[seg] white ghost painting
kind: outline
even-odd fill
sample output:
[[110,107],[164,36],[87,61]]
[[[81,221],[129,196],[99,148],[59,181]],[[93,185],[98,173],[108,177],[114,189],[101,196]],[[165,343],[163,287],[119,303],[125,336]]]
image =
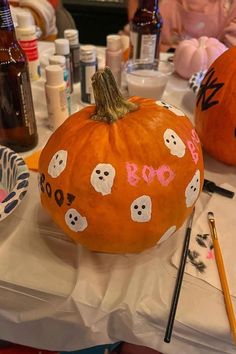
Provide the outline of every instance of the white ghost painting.
[[159,240],[158,243],[159,244],[167,240],[176,230],[176,226],[174,225],[170,227],[162,236]]
[[166,129],[163,136],[164,142],[167,147],[170,151],[171,154],[180,158],[182,158],[185,154],[186,147],[182,140],[181,139],[175,131],[171,129]]
[[93,170],[91,176],[90,181],[95,190],[103,195],[103,196],[111,193],[115,176],[115,171],[114,167],[110,164],[104,163],[100,163],[96,165],[96,166]]
[[133,201],[130,208],[131,212],[131,219],[136,222],[146,222],[150,221],[152,212],[152,202],[150,197],[146,195],[142,195]]
[[192,179],[188,185],[185,191],[186,205],[187,207],[191,207],[197,199],[200,189],[200,172],[201,171],[197,170],[194,175]]
[[169,110],[178,116],[185,116],[184,112],[183,112],[177,108],[163,101],[159,101],[161,100],[157,101],[156,100],[156,104],[165,108],[168,110]]
[[68,152],[65,150],[58,150],[53,156],[48,166],[48,173],[52,178],[56,178],[63,172],[66,167],[67,161]]
[[84,231],[87,227],[88,225],[86,217],[81,216],[81,214],[75,209],[72,208],[68,210],[65,215],[65,221],[70,230],[74,231],[75,232],[79,232]]

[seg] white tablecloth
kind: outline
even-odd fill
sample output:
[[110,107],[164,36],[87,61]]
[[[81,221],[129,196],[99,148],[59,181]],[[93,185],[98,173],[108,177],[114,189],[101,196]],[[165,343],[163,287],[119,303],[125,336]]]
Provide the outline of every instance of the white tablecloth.
[[[168,354],[211,354],[236,353],[236,348],[231,340],[228,320],[221,291],[201,280],[187,274],[184,277],[171,343],[166,345],[163,340],[176,278],[177,270],[170,262],[172,255],[182,246],[184,227],[173,237],[159,246],[136,255],[114,255],[93,253],[75,244],[66,237],[50,219],[40,205],[36,173],[31,173],[29,192],[14,213],[0,223],[0,338],[19,343],[44,349],[69,351],[121,340],[150,347]],[[187,86],[187,82],[173,75],[164,94],[164,99],[182,109],[192,118],[195,97]],[[226,166],[205,155],[205,177],[213,180],[218,184],[226,182],[236,187],[235,168]],[[33,84],[34,99],[40,138],[39,147],[43,145],[51,133],[46,126],[47,115],[42,83]],[[200,209],[204,207],[210,196],[202,192],[199,202]],[[75,89],[73,100],[77,103],[78,88]],[[236,298],[232,299],[236,307]]]

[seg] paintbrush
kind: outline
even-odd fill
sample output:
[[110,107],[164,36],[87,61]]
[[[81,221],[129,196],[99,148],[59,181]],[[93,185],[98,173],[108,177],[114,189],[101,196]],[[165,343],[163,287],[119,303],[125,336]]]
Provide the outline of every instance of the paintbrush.
[[166,343],[170,343],[176,311],[177,309],[178,301],[182,283],[183,276],[185,268],[188,251],[190,238],[192,227],[193,219],[195,211],[194,207],[193,210],[188,222],[188,225],[185,234],[184,244],[183,246],[181,258],[178,272],[174,291],[172,299],[171,309],[170,309],[168,321],[165,334],[164,340]]
[[213,212],[208,212],[208,218],[213,244],[216,262],[219,276],[223,293],[226,310],[229,321],[231,332],[235,342],[236,344],[236,322],[231,298],[225,269],[222,255],[216,229],[214,216]]

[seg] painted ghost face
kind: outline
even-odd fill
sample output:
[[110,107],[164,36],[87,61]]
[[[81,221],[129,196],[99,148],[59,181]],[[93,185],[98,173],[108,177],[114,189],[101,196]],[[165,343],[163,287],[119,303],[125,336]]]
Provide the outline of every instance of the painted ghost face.
[[130,208],[131,210],[131,219],[136,222],[147,222],[151,219],[152,207],[151,197],[144,195],[138,198],[133,201]]
[[186,205],[187,207],[191,207],[193,205],[197,198],[200,190],[200,172],[201,171],[197,170],[194,175],[192,179],[188,185],[185,191]]
[[99,163],[94,169],[92,172],[90,180],[92,185],[96,191],[104,195],[110,194],[112,188],[115,175],[115,171],[114,167],[110,164]]
[[161,238],[158,242],[158,244],[162,243],[163,242],[169,238],[176,230],[176,226],[174,225],[172,226],[163,234]]
[[57,177],[63,172],[66,167],[68,153],[64,150],[58,150],[53,156],[48,166],[48,173],[52,178],[56,178]]
[[166,130],[163,137],[164,138],[164,142],[167,147],[170,151],[171,154],[176,156],[180,158],[184,156],[186,147],[182,140],[180,138],[174,130],[170,129],[166,129]]
[[65,215],[65,221],[70,230],[71,230],[75,232],[80,232],[86,229],[88,225],[86,217],[81,216],[81,214],[75,209],[72,208],[68,210]]
[[185,116],[185,115],[182,111],[171,105],[163,101],[156,101],[156,104],[165,108],[169,110],[178,116]]

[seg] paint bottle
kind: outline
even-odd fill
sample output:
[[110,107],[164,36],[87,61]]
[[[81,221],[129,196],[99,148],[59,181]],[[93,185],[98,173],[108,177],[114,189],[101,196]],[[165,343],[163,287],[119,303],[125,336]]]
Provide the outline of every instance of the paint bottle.
[[25,12],[17,14],[17,19],[18,25],[16,28],[16,35],[21,47],[27,56],[29,68],[30,81],[37,81],[40,77],[40,67],[38,51],[38,44],[36,34],[36,27],[32,23],[32,19],[29,13]]
[[76,29],[68,29],[64,31],[64,37],[69,40],[70,49],[72,61],[73,71],[73,83],[78,83],[80,80],[80,66],[79,68],[80,62],[80,52],[79,35],[79,31]]
[[69,79],[68,81],[69,76],[68,71],[66,68],[65,63],[66,65],[66,60],[64,56],[60,55],[51,55],[53,56],[49,57],[49,64],[52,65],[59,65],[63,70],[64,76],[64,80],[66,83],[67,101],[68,110],[69,116],[71,113],[71,97],[69,83]]
[[108,35],[106,38],[106,44],[107,44],[106,48],[105,59],[106,66],[109,66],[112,72],[118,86],[119,88],[121,85],[121,81],[122,61],[122,56],[121,37],[118,35],[113,34],[115,35]]
[[46,80],[45,85],[45,90],[46,98],[48,113],[49,124],[50,128],[54,131],[67,119],[68,115],[67,100],[66,83],[64,80],[64,73],[62,68],[58,65],[48,65],[45,69]]
[[97,66],[96,47],[92,45],[84,45],[80,47],[80,66],[81,94],[81,100],[83,103],[87,103],[89,104],[94,103],[94,98],[91,79],[93,75],[97,70],[98,64]]
[[59,38],[55,40],[55,54],[57,55],[61,55],[65,56],[66,62],[66,68],[68,71],[69,76],[68,78],[70,90],[70,93],[74,92],[73,91],[73,73],[72,58],[71,56],[69,43],[68,39],[63,38]]

